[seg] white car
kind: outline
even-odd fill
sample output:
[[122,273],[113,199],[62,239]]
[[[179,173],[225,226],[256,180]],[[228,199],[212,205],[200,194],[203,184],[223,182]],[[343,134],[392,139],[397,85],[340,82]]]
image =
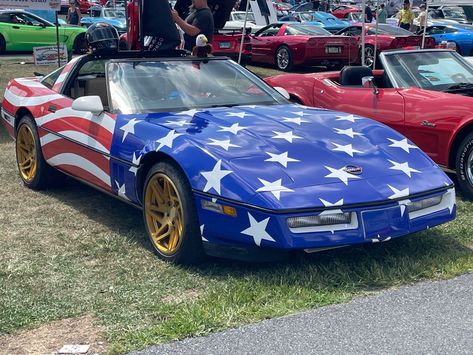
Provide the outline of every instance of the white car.
[[[226,30],[241,30],[245,25],[245,11],[232,11],[229,19],[226,23],[223,29]],[[246,24],[246,28],[251,28],[253,33],[265,26],[256,24],[254,15],[252,12],[248,12],[248,16]]]

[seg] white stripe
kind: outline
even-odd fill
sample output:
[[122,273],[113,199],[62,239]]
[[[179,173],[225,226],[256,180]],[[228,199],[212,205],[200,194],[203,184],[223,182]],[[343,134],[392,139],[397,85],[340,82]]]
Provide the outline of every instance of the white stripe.
[[40,138],[41,147],[42,146],[48,145],[47,144],[60,139],[62,138],[54,134],[50,133],[49,133]]
[[24,86],[26,86],[32,88],[47,88],[40,82],[35,80],[22,78],[17,78],[19,79],[15,79],[15,81]]
[[63,153],[55,156],[47,160],[48,163],[53,166],[63,165],[63,164],[77,167],[86,171],[98,178],[108,186],[111,187],[111,181],[110,176],[93,163],[81,156],[71,153]]
[[37,125],[41,126],[49,122],[59,119],[67,117],[79,117],[98,124],[104,128],[108,131],[113,134],[115,126],[115,120],[109,116],[105,114],[101,116],[96,116],[89,112],[76,111],[71,108],[66,108],[55,111],[55,113],[51,113],[40,117],[36,119]]
[[54,85],[61,84],[65,79],[70,72],[69,70],[68,72],[60,74],[56,81],[55,81]]
[[46,103],[53,100],[63,98],[63,96],[59,94],[45,95],[44,96],[26,97],[20,96],[13,94],[8,88],[5,92],[4,98],[10,103],[15,106],[34,106]]

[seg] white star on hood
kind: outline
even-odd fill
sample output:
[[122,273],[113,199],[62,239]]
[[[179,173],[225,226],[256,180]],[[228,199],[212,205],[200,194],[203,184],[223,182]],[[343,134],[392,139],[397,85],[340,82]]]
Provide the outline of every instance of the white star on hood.
[[332,142],[332,144],[336,146],[336,148],[333,148],[332,151],[338,151],[346,153],[352,157],[353,157],[353,153],[362,153],[362,151],[357,150],[352,147],[352,144],[342,145]]
[[142,155],[139,155],[137,159],[135,152],[133,153],[132,162],[133,166],[129,168],[129,171],[136,175],[138,167],[137,167],[140,163],[140,161],[142,157]]
[[167,121],[166,124],[175,126],[179,127],[182,127],[186,125],[190,125],[193,123],[186,121],[188,120],[182,119],[184,120],[174,121]]
[[207,181],[203,191],[206,192],[213,188],[218,194],[220,194],[221,188],[221,179],[222,179],[227,175],[233,172],[234,171],[226,170],[221,170],[221,165],[222,161],[218,160],[215,165],[213,169],[211,171],[201,172],[203,176]]
[[387,186],[390,188],[393,193],[392,195],[387,198],[392,199],[396,199],[405,197],[409,195],[409,188],[406,188],[402,190],[400,190],[388,184]]
[[300,117],[291,118],[289,117],[282,117],[283,121],[281,122],[291,123],[298,124],[296,125],[301,125],[301,123],[307,123],[310,121],[305,120]]
[[221,129],[218,131],[225,132],[229,132],[235,135],[237,135],[240,130],[243,130],[249,128],[247,127],[241,126],[240,128],[239,123],[234,123],[234,124],[228,127],[229,126],[220,126]]
[[297,115],[302,117],[308,115],[310,115],[302,111],[298,111],[296,112],[291,112],[292,114]]
[[409,167],[408,162],[400,163],[398,163],[394,161],[388,159],[388,160],[393,166],[388,169],[397,170],[404,172],[407,176],[411,177],[411,173],[415,172],[416,173],[420,173],[420,171],[413,168]]
[[167,147],[172,148],[173,144],[173,141],[179,136],[184,135],[181,133],[174,133],[176,132],[175,130],[171,130],[166,136],[156,141],[156,142],[160,143],[156,151],[159,151],[162,147],[166,146]]
[[348,114],[344,116],[337,116],[337,121],[348,121],[354,123],[355,123],[356,120],[360,120],[364,118],[358,117],[357,117],[351,114],[349,116]]
[[254,241],[257,246],[261,246],[261,241],[264,240],[275,242],[275,240],[266,232],[266,228],[269,221],[270,217],[267,218],[259,222],[248,212],[249,221],[250,225],[246,230],[241,231],[241,233],[253,237]]
[[348,180],[351,179],[360,179],[360,177],[349,173],[345,171],[345,167],[339,168],[341,169],[336,169],[326,166],[324,167],[329,170],[331,173],[325,176],[327,178],[336,178],[343,182],[346,185],[348,185]]
[[354,128],[344,129],[334,128],[335,132],[335,133],[348,136],[349,137],[353,138],[356,136],[363,136],[363,134],[358,132],[354,132],[353,129]]
[[200,110],[192,109],[184,111],[182,111],[175,114],[177,115],[187,115],[192,117],[197,113],[201,112]]
[[[318,199],[323,203],[325,207],[333,207],[342,206],[344,202],[344,200],[343,198],[333,203],[330,202],[321,198]],[[333,209],[324,211],[323,212],[319,214],[321,215],[328,214],[343,213],[341,209]]]
[[300,162],[300,160],[295,159],[291,158],[288,156],[288,152],[286,150],[286,152],[279,154],[275,154],[268,152],[267,153],[267,154],[272,157],[265,160],[266,161],[273,162],[277,162],[281,164],[283,167],[287,168],[288,162]]
[[290,189],[281,185],[282,180],[281,178],[273,182],[270,182],[260,178],[257,179],[264,185],[264,186],[256,190],[256,192],[271,192],[276,198],[279,202],[281,192],[292,192],[294,191]]
[[294,136],[292,131],[284,132],[272,131],[277,135],[272,137],[272,138],[277,139],[284,139],[289,142],[292,143],[293,139],[301,139],[303,138],[296,135],[295,134]]
[[227,151],[231,147],[240,147],[240,146],[230,143],[230,140],[218,140],[210,138],[210,141],[211,139],[212,143],[206,143],[209,145],[219,146],[220,147]]
[[126,188],[125,184],[121,185],[121,187],[118,181],[115,181],[118,191],[118,196],[127,200],[129,200],[129,199],[126,195]]
[[414,145],[412,145],[408,143],[407,138],[402,139],[398,141],[389,138],[387,139],[393,143],[388,146],[391,147],[396,147],[400,148],[409,153],[410,153],[410,149],[417,149],[419,148]]
[[122,141],[123,143],[129,133],[135,134],[134,128],[137,123],[141,122],[141,120],[137,120],[136,118],[133,118],[126,123],[126,124],[119,128],[124,132],[122,139]]
[[228,117],[235,117],[244,118],[249,115],[253,115],[245,112],[230,112],[225,115]]

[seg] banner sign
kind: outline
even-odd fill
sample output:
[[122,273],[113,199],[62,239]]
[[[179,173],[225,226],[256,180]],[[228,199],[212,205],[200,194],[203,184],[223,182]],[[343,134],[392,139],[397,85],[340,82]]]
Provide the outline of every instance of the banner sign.
[[[53,65],[58,64],[58,50],[57,46],[45,46],[41,47],[33,47],[33,56],[35,65]],[[67,45],[63,44],[59,46],[60,60],[60,65],[66,64],[68,62]]]
[[61,0],[0,0],[0,9],[27,9],[46,10],[50,10],[59,11],[61,6]]

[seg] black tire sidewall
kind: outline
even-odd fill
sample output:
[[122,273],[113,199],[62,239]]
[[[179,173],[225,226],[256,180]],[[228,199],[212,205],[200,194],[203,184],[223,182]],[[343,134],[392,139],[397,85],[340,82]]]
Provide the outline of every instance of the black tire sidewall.
[[0,34],[0,54],[2,54],[6,52],[6,42],[2,34]]
[[[276,67],[280,70],[285,71],[289,71],[292,69],[293,65],[292,58],[292,54],[290,48],[285,45],[282,45],[277,49],[275,57],[276,63]],[[288,63],[287,67],[283,69],[279,67],[278,60],[278,54],[281,49],[286,49],[286,50],[288,54]]]
[[[202,260],[204,256],[203,248],[197,212],[191,187],[186,177],[182,171],[172,163],[166,161],[157,163],[151,168],[147,175],[143,189],[142,197],[143,205],[143,218],[148,238],[159,258],[168,261],[181,264],[191,264]],[[164,254],[155,246],[148,228],[146,217],[146,202],[145,195],[150,180],[156,173],[161,173],[169,177],[174,184],[181,200],[184,224],[183,227],[182,239],[177,251],[171,255]]]
[[473,201],[473,184],[468,180],[467,173],[468,165],[467,167],[468,156],[473,153],[473,133],[471,133],[466,137],[464,138],[458,149],[456,157],[456,166],[457,178],[460,189],[463,196]]

